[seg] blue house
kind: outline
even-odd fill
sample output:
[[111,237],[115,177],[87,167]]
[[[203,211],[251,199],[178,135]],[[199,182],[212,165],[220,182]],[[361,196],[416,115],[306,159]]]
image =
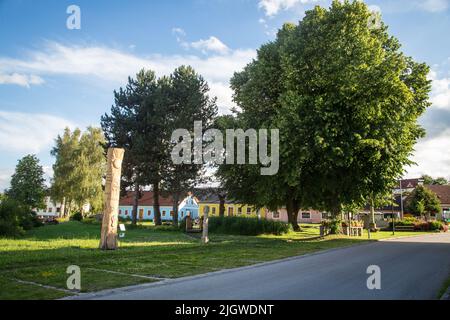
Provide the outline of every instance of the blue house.
[[[149,191],[144,191],[139,201],[138,210],[138,221],[154,221],[153,192]],[[189,195],[179,203],[178,220],[181,221],[189,213],[193,219],[198,218],[198,204],[196,200],[192,195]],[[131,219],[132,217],[134,198],[134,192],[128,192],[126,196],[121,199],[119,205],[119,217],[126,219]],[[173,207],[173,201],[172,197],[165,197],[160,195],[159,199],[161,216],[162,221],[172,221],[174,216]]]

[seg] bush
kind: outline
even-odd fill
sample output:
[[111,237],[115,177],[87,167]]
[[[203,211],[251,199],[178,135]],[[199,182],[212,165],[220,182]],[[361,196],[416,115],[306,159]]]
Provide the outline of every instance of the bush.
[[119,216],[118,221],[123,223],[127,222],[131,222],[132,220],[132,218],[130,217],[125,217]]
[[342,233],[342,229],[341,227],[342,225],[341,220],[337,219],[334,219],[330,220],[326,220],[322,222],[322,225],[327,229],[328,229],[330,234],[337,234]]
[[186,227],[186,217],[185,217],[180,221],[179,222],[178,228],[182,231],[185,231]]
[[88,218],[84,218],[82,221],[83,224],[88,224],[90,225],[99,224],[99,223],[95,217],[86,217]]
[[81,212],[75,212],[77,213],[72,214],[70,218],[71,221],[80,221],[80,223],[83,219],[83,216]]
[[11,199],[3,199],[0,204],[0,236],[16,237],[24,234],[24,225],[28,227],[30,225],[32,228],[32,223],[28,223],[30,218],[31,213],[28,210],[28,209],[21,205],[17,202]]
[[35,212],[30,212],[32,213],[29,213],[24,217],[20,223],[20,224],[24,230],[30,230],[34,228],[43,226],[44,225],[42,221],[39,220]]
[[[413,226],[415,231],[436,231],[441,230],[445,231],[445,224],[440,221],[429,221],[429,222],[415,218],[404,218],[404,219],[396,221],[395,222],[395,226]],[[392,228],[392,222],[390,222],[390,228]]]
[[[291,230],[291,226],[286,223],[263,219],[259,219],[255,217],[209,217],[209,231],[212,233],[243,235],[253,236],[263,234],[269,234],[280,235],[288,232]],[[185,220],[183,219],[179,226],[185,226]]]
[[429,223],[428,221],[428,226],[429,230],[434,231],[440,230],[444,230],[444,224],[442,222],[438,221],[430,221]]

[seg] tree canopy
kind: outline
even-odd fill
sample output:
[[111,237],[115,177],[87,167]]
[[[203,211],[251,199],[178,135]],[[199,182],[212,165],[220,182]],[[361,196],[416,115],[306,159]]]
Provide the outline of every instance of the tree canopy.
[[62,208],[80,210],[85,204],[89,204],[93,210],[102,210],[103,202],[103,189],[102,185],[105,172],[105,157],[103,145],[105,141],[102,131],[98,128],[88,127],[86,131],[82,133],[80,129],[76,129],[72,132],[69,128],[66,128],[62,136],[58,135],[51,153],[56,159],[53,168],[54,174],[50,191],[52,199],[62,203]]
[[424,131],[416,121],[429,105],[430,81],[426,78],[430,68],[425,64],[417,62],[401,53],[399,41],[388,33],[388,27],[381,21],[374,27],[370,22],[373,16],[367,5],[359,1],[333,1],[329,10],[318,6],[308,12],[298,25],[285,24],[274,41],[264,45],[258,51],[257,58],[241,72],[235,74],[231,82],[235,100],[241,110],[235,117],[236,124],[244,128],[280,128],[280,170],[276,176],[260,176],[257,167],[248,165],[236,166],[221,165],[219,173],[233,197],[258,206],[276,207],[282,205],[286,207],[292,224],[296,227],[298,208],[316,208],[339,214],[345,205],[364,205],[368,200],[383,197],[396,183],[403,173],[405,166],[413,164],[409,158],[418,139],[424,135]]
[[441,209],[439,200],[436,194],[431,190],[425,187],[420,185],[414,190],[408,198],[406,206],[407,210],[411,213],[418,216],[422,216],[426,214],[428,217],[432,214],[438,213]]
[[34,155],[28,155],[19,160],[11,179],[11,186],[6,192],[7,198],[14,200],[29,211],[36,209],[40,209],[45,206],[44,199],[46,195],[46,189],[43,169],[39,162],[38,158]]
[[[194,121],[202,121],[205,130],[211,126],[213,120],[217,113],[216,99],[208,97],[209,87],[205,80],[189,66],[181,66],[170,75],[157,79],[153,71],[142,70],[136,75],[136,79],[129,78],[126,88],[115,92],[115,104],[111,109],[111,114],[105,114],[102,118],[102,126],[105,133],[108,146],[125,148],[125,159],[123,163],[123,185],[125,190],[133,189],[135,193],[133,216],[135,221],[140,187],[151,185],[154,198],[154,214],[155,224],[161,224],[161,216],[159,208],[159,194],[167,192],[174,195],[174,213],[177,213],[178,199],[181,194],[192,187],[202,177],[203,163],[192,163],[174,164],[171,158],[171,149],[177,141],[172,141],[172,134],[174,130],[183,128],[193,135]],[[174,224],[178,217],[174,214]]]

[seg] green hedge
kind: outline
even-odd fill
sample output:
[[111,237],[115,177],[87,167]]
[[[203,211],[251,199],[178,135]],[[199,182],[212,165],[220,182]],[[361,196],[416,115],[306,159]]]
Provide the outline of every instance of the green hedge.
[[280,235],[288,232],[291,230],[291,226],[286,223],[263,219],[259,219],[256,217],[209,217],[209,232],[214,233],[255,236],[255,235],[268,234]]
[[[448,230],[448,229],[444,223],[440,221],[432,221],[426,222],[426,221],[415,218],[405,218],[402,220],[395,221],[395,226],[409,226],[414,227],[414,230],[419,231],[436,231],[440,230],[444,231]],[[389,225],[392,230],[392,222],[390,222]]]

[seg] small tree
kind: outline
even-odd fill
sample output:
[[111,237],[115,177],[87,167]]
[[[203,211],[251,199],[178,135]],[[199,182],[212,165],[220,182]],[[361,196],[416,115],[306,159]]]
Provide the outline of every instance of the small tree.
[[431,214],[437,214],[441,209],[440,202],[437,196],[434,192],[423,186],[418,186],[412,193],[406,206],[409,212],[417,216],[422,216],[426,214],[428,220]]
[[16,201],[30,210],[44,208],[44,201],[46,190],[43,168],[39,163],[39,161],[35,155],[28,155],[20,159],[16,167],[15,172],[12,176],[11,183],[11,188],[6,193],[9,198]]

